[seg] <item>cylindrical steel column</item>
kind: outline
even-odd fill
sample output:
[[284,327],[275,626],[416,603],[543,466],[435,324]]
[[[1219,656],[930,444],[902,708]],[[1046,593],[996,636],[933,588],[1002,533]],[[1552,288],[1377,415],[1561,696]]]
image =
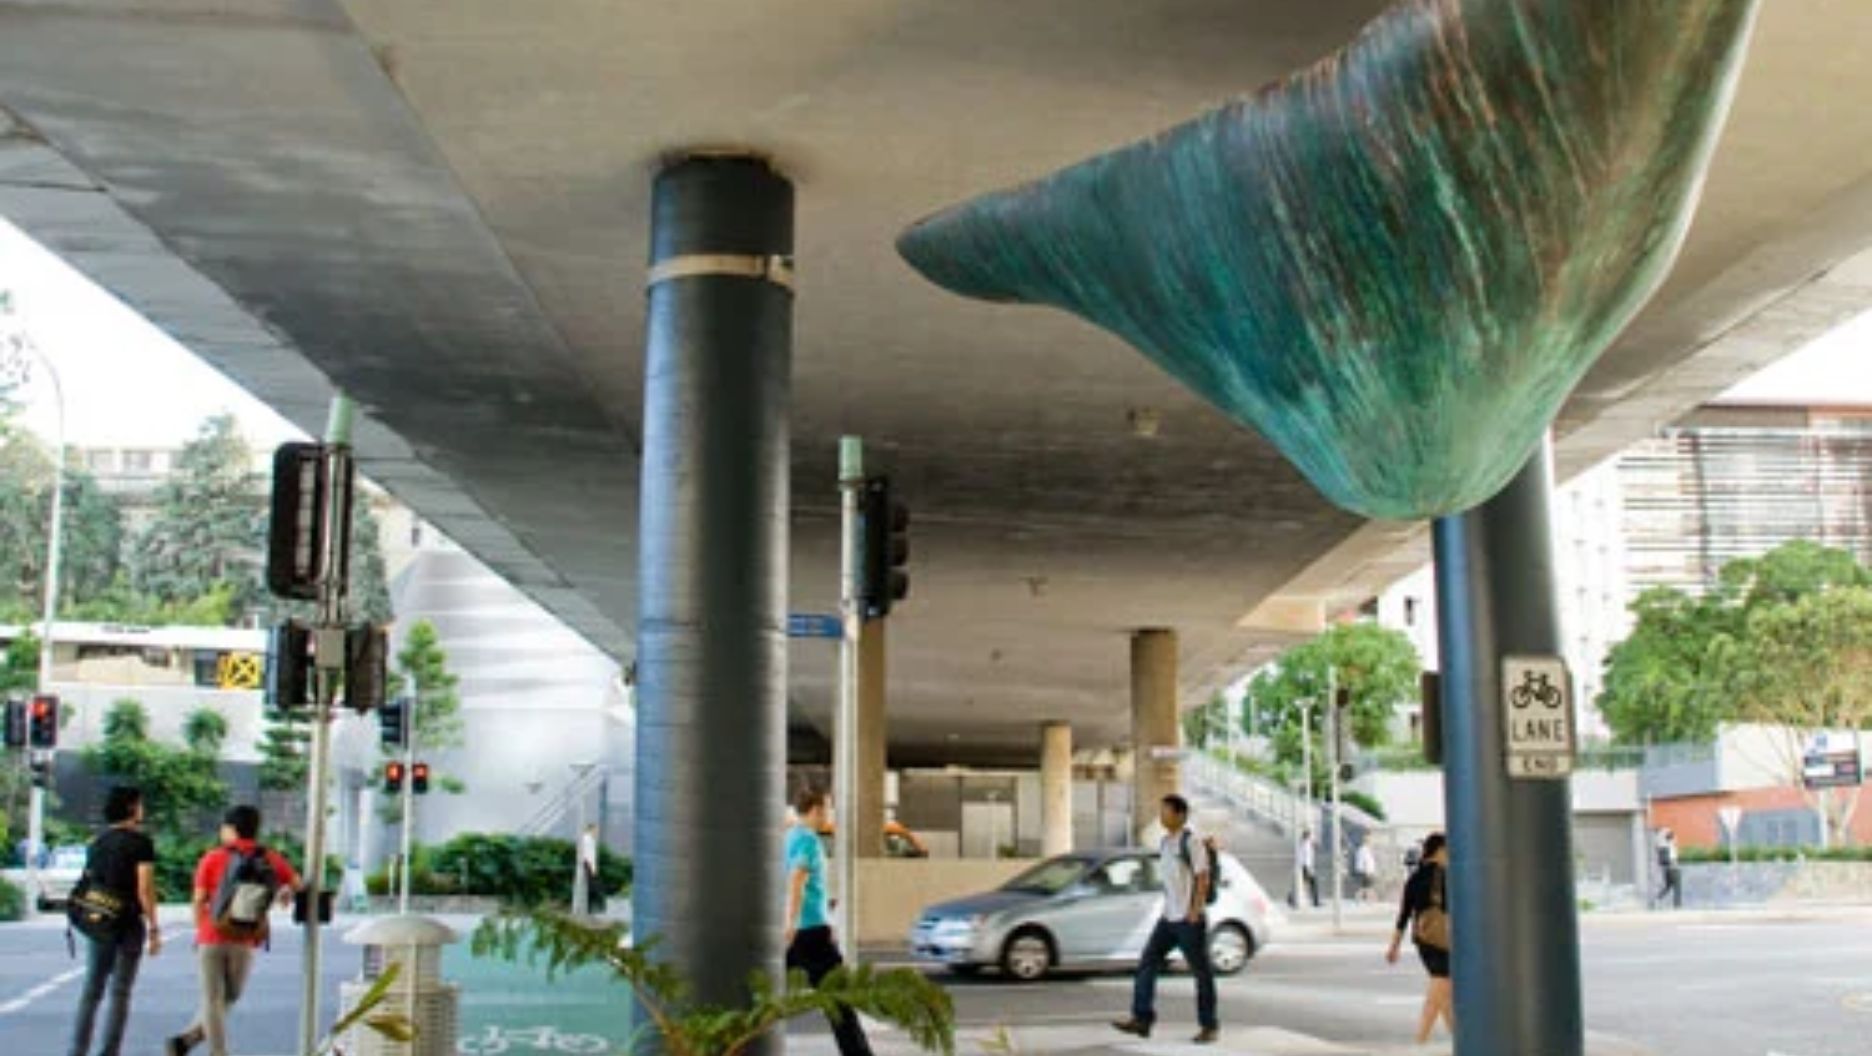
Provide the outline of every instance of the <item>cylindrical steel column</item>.
[[1049,857],[1069,853],[1073,848],[1073,754],[1071,725],[1063,720],[1043,723],[1040,768],[1042,831],[1042,854]]
[[1570,781],[1509,779],[1506,767],[1500,667],[1504,655],[1560,655],[1563,642],[1556,594],[1549,508],[1552,479],[1550,442],[1544,441],[1526,466],[1501,493],[1473,511],[1435,521],[1434,546],[1442,679],[1443,749],[1451,862],[1449,878],[1458,1056],[1498,1056],[1505,1053],[1580,1056],[1584,1045],[1577,913],[1572,852]]
[[680,970],[698,1003],[736,1007],[746,1001],[748,973],[756,968],[780,978],[780,838],[784,795],[791,289],[794,196],[791,184],[761,159],[698,155],[673,163],[656,177],[653,194],[642,464],[634,840],[633,930],[639,942],[656,937],[656,957]]
[[1177,638],[1173,629],[1149,629],[1136,632],[1131,641],[1131,668],[1134,775],[1132,839],[1141,840],[1145,832],[1158,821],[1161,797],[1179,790],[1180,770],[1177,754],[1181,740],[1177,702]]

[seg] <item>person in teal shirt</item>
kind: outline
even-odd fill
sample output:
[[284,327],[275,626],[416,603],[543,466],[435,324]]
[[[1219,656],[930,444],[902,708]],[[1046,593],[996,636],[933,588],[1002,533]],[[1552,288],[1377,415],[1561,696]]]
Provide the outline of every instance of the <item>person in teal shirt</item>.
[[[795,797],[794,810],[799,822],[790,828],[785,839],[785,866],[787,890],[785,921],[786,963],[787,971],[802,970],[815,986],[844,962],[830,924],[825,878],[825,857],[821,836],[831,828],[826,793],[807,787]],[[829,1017],[841,1056],[870,1056],[871,1051],[858,1019],[849,1008],[842,1007]]]

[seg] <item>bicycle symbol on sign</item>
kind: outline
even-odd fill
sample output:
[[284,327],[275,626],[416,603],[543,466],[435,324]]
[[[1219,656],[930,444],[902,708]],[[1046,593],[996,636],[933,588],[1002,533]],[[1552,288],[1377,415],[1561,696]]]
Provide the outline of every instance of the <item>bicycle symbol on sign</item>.
[[491,1023],[480,1035],[459,1039],[456,1050],[463,1056],[498,1056],[511,1052],[559,1053],[577,1056],[597,1056],[612,1052],[610,1042],[598,1035],[561,1033],[551,1026],[506,1029]]
[[1561,707],[1563,700],[1561,688],[1554,684],[1549,673],[1529,670],[1524,673],[1522,681],[1511,690],[1510,703],[1517,709],[1525,709],[1537,701],[1547,708],[1554,709]]

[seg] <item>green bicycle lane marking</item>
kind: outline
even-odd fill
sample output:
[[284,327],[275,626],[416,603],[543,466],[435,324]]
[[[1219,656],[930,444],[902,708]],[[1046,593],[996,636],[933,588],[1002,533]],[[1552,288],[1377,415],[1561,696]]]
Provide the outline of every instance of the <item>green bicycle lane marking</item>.
[[[459,1037],[467,1041],[488,1036],[490,1028],[503,1032],[526,1032],[547,1026],[560,1035],[602,1038],[606,1047],[567,1048],[562,1051],[593,1052],[624,1052],[630,1035],[630,990],[606,968],[591,966],[547,978],[544,963],[528,964],[523,956],[518,962],[474,958],[464,943],[444,950],[442,977],[461,986]],[[536,1051],[531,1044],[516,1044],[505,1051],[516,1053]],[[462,1051],[479,1051],[470,1046]]]

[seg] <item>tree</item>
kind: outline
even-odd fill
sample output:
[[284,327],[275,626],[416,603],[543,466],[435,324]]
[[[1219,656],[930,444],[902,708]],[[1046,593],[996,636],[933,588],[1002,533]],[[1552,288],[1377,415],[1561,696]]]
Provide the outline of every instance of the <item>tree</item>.
[[1872,721],[1872,589],[1858,586],[1833,587],[1786,602],[1761,605],[1750,614],[1744,634],[1725,651],[1739,721],[1779,727],[1785,732],[1776,739],[1789,783],[1800,788],[1809,805],[1818,811],[1831,839],[1849,838],[1862,787],[1854,787],[1836,812],[1830,793],[1808,790],[1802,778],[1802,762],[1813,736],[1828,730],[1860,730]]
[[1254,704],[1262,734],[1270,736],[1277,763],[1297,764],[1303,759],[1303,704],[1311,710],[1305,724],[1311,731],[1314,787],[1327,780],[1323,711],[1330,679],[1350,695],[1351,740],[1360,746],[1375,747],[1387,743],[1397,708],[1418,698],[1421,666],[1414,646],[1404,634],[1370,623],[1337,624],[1310,641],[1289,650],[1251,680],[1247,692]]
[[1733,641],[1739,614],[1729,609],[1719,597],[1694,598],[1671,588],[1652,588],[1639,595],[1630,606],[1635,618],[1633,632],[1609,651],[1598,709],[1619,742],[1630,744],[1706,742],[1714,737],[1720,724],[1733,716],[1733,705],[1723,684],[1722,643]]
[[40,653],[40,640],[29,631],[23,631],[7,645],[4,654],[0,656],[0,697],[31,691],[37,688]]
[[135,699],[120,699],[106,713],[102,740],[82,750],[83,764],[94,773],[143,789],[149,828],[157,840],[193,841],[200,835],[194,822],[200,813],[224,805],[229,790],[218,774],[219,738],[203,736],[216,730],[224,737],[226,721],[213,714],[219,724],[193,716],[189,722],[193,742],[186,747],[161,743],[151,738],[148,711]]
[[1739,690],[1762,679],[1761,653],[1750,649],[1751,622],[1763,613],[1801,603],[1804,599],[1838,590],[1872,589],[1872,572],[1859,565],[1849,552],[1794,540],[1756,558],[1733,560],[1722,567],[1710,592],[1698,598],[1670,588],[1649,589],[1633,601],[1634,631],[1609,652],[1598,707],[1619,742],[1630,744],[1711,741],[1722,723],[1740,721]]
[[1201,750],[1209,746],[1211,739],[1219,735],[1226,736],[1228,705],[1223,695],[1219,692],[1203,705],[1183,713],[1182,722],[1185,746]]
[[[409,629],[391,675],[391,694],[411,696],[415,703],[411,723],[418,755],[460,747],[464,742],[464,725],[461,719],[457,677],[448,670],[446,652],[441,648],[436,628],[429,620],[417,620]],[[440,772],[432,764],[430,780],[442,790],[456,795],[466,790],[466,783],[458,776]],[[383,820],[394,823],[401,820],[400,803],[392,798],[382,809]]]
[[[6,408],[0,404],[0,611],[13,620],[38,619],[42,603],[53,474],[52,461],[33,438],[5,420]],[[123,532],[121,511],[114,499],[104,493],[92,476],[81,468],[68,466],[63,478],[61,561],[59,588],[61,607],[98,596],[109,588],[119,575]]]
[[352,616],[355,620],[378,625],[388,624],[394,620],[379,526],[369,494],[361,486],[357,491],[351,514],[351,557],[349,565],[349,582]]
[[176,460],[176,473],[157,490],[158,513],[136,542],[131,564],[133,588],[165,604],[186,603],[222,588],[229,589],[236,618],[258,607],[262,601],[260,561],[264,532],[264,498],[261,477],[252,470],[252,454],[231,415],[223,414],[204,420],[195,438],[184,445]]

